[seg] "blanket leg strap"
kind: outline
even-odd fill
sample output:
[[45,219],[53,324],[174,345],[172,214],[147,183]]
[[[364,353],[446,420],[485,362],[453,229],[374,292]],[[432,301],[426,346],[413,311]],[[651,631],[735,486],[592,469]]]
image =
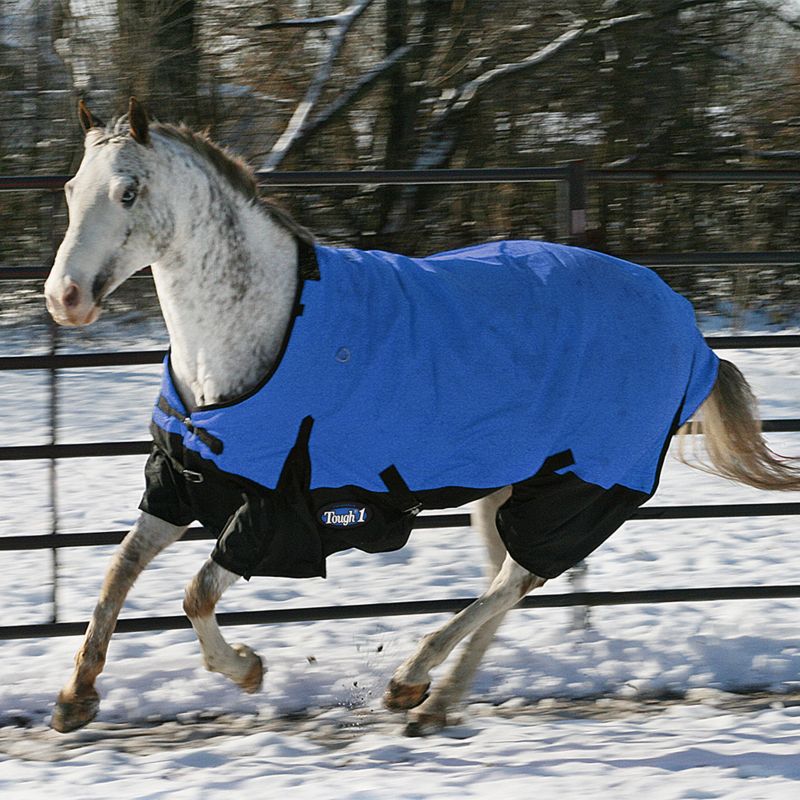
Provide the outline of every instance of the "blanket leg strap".
[[407,514],[416,515],[422,510],[423,504],[411,491],[395,465],[391,465],[378,474],[382,481],[387,488],[392,498],[397,501],[403,513]]

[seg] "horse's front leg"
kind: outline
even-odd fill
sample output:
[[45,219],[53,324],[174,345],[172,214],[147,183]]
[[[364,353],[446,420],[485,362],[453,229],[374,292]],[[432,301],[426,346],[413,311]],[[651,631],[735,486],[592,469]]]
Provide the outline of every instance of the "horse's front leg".
[[75,658],[75,667],[72,677],[58,695],[51,722],[53,728],[60,732],[67,732],[83,726],[96,716],[99,706],[99,696],[94,686],[95,680],[104,667],[108,645],[126,596],[140,573],[159,552],[182,536],[187,527],[173,525],[143,512],[115,553],[108,567],[97,605],[94,610],[82,644]]
[[[445,677],[437,682],[427,699],[408,713],[406,735],[426,735],[440,730],[449,724],[452,709],[459,703],[469,688],[480,663],[505,617],[505,612],[500,612],[482,625],[474,632],[463,649],[456,663]],[[496,525],[496,515],[499,508],[507,501],[511,494],[511,488],[507,487],[476,502],[472,516],[472,525],[482,535],[488,558],[488,575],[490,583],[497,577],[506,559],[507,552]]]
[[[430,683],[430,671],[443,662],[459,642],[514,606],[530,591],[544,584],[545,580],[527,571],[507,556],[498,574],[487,591],[477,600],[450,620],[435,632],[424,637],[416,652],[400,666],[394,674],[384,697],[385,705],[392,710],[407,710],[415,707],[425,700]],[[486,630],[489,640],[495,629],[491,624]]]
[[262,686],[264,670],[262,659],[250,648],[242,644],[229,645],[222,635],[214,614],[214,609],[225,590],[235,582],[239,576],[225,569],[209,558],[187,587],[184,602],[184,609],[191,622],[200,643],[206,669],[223,674],[249,693],[257,692]]

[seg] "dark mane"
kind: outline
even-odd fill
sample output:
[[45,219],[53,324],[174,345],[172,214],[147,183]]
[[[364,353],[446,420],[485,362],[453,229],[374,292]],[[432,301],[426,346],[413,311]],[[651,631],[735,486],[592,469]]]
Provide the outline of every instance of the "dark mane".
[[243,161],[237,156],[227,151],[209,139],[206,135],[194,131],[185,125],[175,125],[164,123],[154,123],[151,128],[152,132],[180,142],[198,153],[216,169],[234,189],[253,202],[259,199],[257,184],[254,175]]
[[[240,158],[209,138],[206,134],[194,131],[184,124],[176,125],[165,123],[154,123],[149,130],[165,137],[182,143],[202,156],[229,185],[253,204],[259,206],[275,221],[295,236],[298,240],[310,244],[314,242],[314,236],[309,230],[295,221],[288,211],[275,202],[260,195],[255,175],[249,166]],[[103,132],[103,137],[96,143],[100,144],[128,134],[127,116],[123,116],[109,124]]]
[[251,168],[240,158],[212,140],[205,134],[194,131],[184,124],[178,125],[163,123],[156,123],[151,127],[151,131],[184,144],[202,156],[229,184],[235,190],[244,196],[252,203],[260,206],[277,222],[300,240],[310,244],[315,240],[313,234],[293,219],[289,212],[273,201],[262,197],[259,192],[257,181]]

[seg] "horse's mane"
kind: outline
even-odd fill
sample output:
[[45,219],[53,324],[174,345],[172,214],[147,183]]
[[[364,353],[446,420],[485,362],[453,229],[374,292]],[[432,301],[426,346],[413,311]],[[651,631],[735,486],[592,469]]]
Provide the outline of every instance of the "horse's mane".
[[[288,211],[274,201],[261,196],[253,170],[242,159],[214,141],[205,133],[198,132],[183,124],[177,125],[156,122],[149,128],[152,132],[181,143],[198,153],[236,191],[241,194],[253,204],[262,208],[269,216],[301,241],[311,244],[314,240],[313,234],[294,219]],[[106,125],[98,144],[129,134],[127,114]]]

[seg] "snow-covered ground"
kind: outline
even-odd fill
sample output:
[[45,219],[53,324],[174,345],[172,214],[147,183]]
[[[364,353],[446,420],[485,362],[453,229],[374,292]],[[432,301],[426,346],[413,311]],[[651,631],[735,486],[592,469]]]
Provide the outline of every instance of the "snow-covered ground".
[[[112,641],[107,668],[98,683],[103,699],[97,723],[64,737],[46,729],[52,701],[69,672],[78,638],[0,642],[0,798],[66,797],[75,791],[88,798],[213,798],[237,791],[266,797],[290,789],[295,797],[332,798],[536,797],[781,798],[796,797],[800,784],[800,641],[797,600],[594,608],[589,630],[572,630],[570,610],[513,611],[481,670],[463,721],[448,733],[421,740],[402,738],[402,722],[380,709],[381,692],[391,673],[423,634],[445,618],[420,616],[228,629],[229,638],[255,646],[270,666],[262,693],[250,697],[202,668],[194,636],[188,631],[119,635]],[[602,590],[794,583],[800,566],[800,533],[796,517],[630,522],[590,558],[586,589]],[[481,592],[483,559],[478,540],[463,529],[417,531],[402,552],[378,555],[350,552],[330,558],[328,580],[255,580],[233,586],[220,605],[222,611],[469,596]],[[65,442],[145,437],[158,367],[64,371],[59,379],[62,402],[59,440]],[[58,466],[61,531],[120,530],[132,522],[142,487],[142,458],[64,460]],[[50,616],[51,553],[0,552],[0,602],[6,624],[45,622]],[[123,616],[180,614],[183,587],[210,550],[210,542],[186,542],[161,555],[136,584]],[[0,535],[48,532],[47,463],[0,461]],[[766,418],[800,417],[800,353],[790,350],[728,351],[758,391]],[[46,442],[46,376],[34,372],[0,373],[0,445]],[[62,620],[86,620],[97,596],[110,547],[63,549],[59,555],[59,613]],[[800,495],[772,495],[735,486],[668,461],[654,504],[799,501]],[[788,433],[769,437],[776,451],[800,453],[800,436]],[[741,703],[729,692],[767,692],[755,702]],[[569,592],[565,576],[539,591]]]

